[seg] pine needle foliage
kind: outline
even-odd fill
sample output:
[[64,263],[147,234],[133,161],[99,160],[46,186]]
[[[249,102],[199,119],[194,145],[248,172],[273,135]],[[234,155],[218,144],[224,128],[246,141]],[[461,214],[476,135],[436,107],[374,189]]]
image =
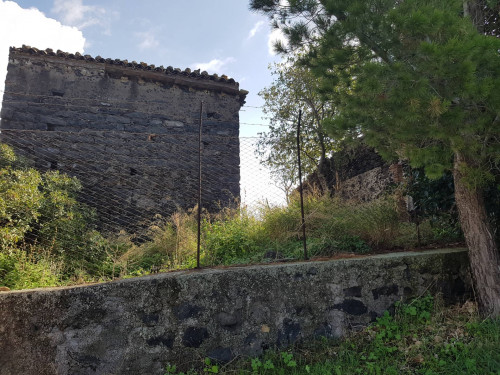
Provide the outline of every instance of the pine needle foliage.
[[445,171],[453,171],[456,201],[464,234],[470,251],[472,268],[482,314],[500,316],[500,256],[494,238],[494,231],[488,221],[483,196],[485,187],[500,183],[500,80],[500,41],[492,24],[497,22],[490,11],[498,5],[491,2],[467,0],[296,0],[283,3],[276,0],[251,0],[251,8],[268,14],[288,38],[288,44],[280,52],[306,50],[308,55],[302,60],[321,78],[326,92],[343,80],[347,89],[339,94],[338,114],[325,122],[324,126],[334,133],[357,131],[364,139],[386,158],[406,158],[413,167],[422,167],[430,178],[440,178]]

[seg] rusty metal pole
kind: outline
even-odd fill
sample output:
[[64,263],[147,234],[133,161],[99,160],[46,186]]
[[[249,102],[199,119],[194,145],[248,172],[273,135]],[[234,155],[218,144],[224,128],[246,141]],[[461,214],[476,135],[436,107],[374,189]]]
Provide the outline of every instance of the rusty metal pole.
[[297,151],[298,163],[299,185],[300,200],[301,208],[301,218],[303,237],[304,259],[307,260],[308,258],[307,250],[306,233],[305,216],[304,212],[303,193],[302,177],[301,168],[301,160],[300,153],[301,155],[300,134],[300,130],[302,110],[299,110],[299,114],[297,130]]
[[198,162],[199,170],[199,182],[198,201],[198,205],[197,220],[198,224],[197,243],[197,255],[196,268],[200,268],[200,260],[201,238],[201,222],[202,200],[202,155],[201,157],[202,151],[202,125],[203,105],[203,101],[201,101],[200,106],[199,131],[199,158]]

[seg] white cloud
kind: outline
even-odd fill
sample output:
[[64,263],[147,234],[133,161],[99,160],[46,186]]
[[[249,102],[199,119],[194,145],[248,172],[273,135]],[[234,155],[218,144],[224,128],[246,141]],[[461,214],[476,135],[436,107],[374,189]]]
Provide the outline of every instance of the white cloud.
[[250,31],[248,35],[247,40],[253,38],[263,25],[264,23],[264,21],[260,20],[262,21],[258,21]]
[[228,57],[222,60],[218,59],[213,59],[210,61],[206,63],[195,63],[191,65],[195,69],[199,69],[202,71],[206,71],[210,73],[221,73],[221,69],[225,66],[236,61],[233,57]]
[[274,50],[274,45],[276,41],[281,41],[286,47],[286,38],[281,29],[273,29],[268,35],[268,53],[272,56],[276,55],[276,53]]
[[0,0],[0,98],[3,97],[4,84],[7,70],[8,56],[10,46],[20,47],[24,44],[33,46],[40,49],[51,48],[55,50],[59,49],[68,52],[78,52],[82,53],[84,50],[85,39],[81,31],[74,27],[64,26],[56,20],[47,17],[36,8],[26,9],[21,8],[18,4],[12,1],[6,1]]
[[109,33],[110,26],[109,25],[109,16],[104,8],[96,6],[83,5],[83,0],[54,0],[52,11],[53,12],[61,17],[61,22],[67,25],[75,26],[81,29],[95,25],[100,25],[105,27],[105,33]]
[[84,50],[86,50],[92,47],[93,45],[93,44],[90,40],[86,39],[85,38],[84,48],[83,46]]
[[150,30],[148,31],[135,33],[135,35],[140,41],[138,45],[137,45],[139,49],[143,50],[157,48],[160,44],[155,35],[154,31]]

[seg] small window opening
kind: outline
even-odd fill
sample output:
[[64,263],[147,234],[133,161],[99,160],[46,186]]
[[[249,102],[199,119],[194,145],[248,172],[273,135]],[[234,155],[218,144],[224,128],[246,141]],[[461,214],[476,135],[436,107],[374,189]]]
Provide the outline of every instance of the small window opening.
[[53,124],[47,124],[47,131],[55,131],[55,125]]
[[137,175],[138,172],[137,171],[135,168],[130,168],[130,175],[132,176]]
[[53,90],[52,93],[52,95],[58,97],[62,97],[64,96],[64,92],[60,91],[57,91]]
[[50,169],[52,170],[56,170],[58,167],[58,162],[56,161],[50,161]]

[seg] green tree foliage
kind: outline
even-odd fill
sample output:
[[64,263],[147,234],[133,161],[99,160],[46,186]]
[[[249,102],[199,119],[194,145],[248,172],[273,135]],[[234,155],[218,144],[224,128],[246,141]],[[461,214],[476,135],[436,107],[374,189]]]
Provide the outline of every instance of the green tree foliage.
[[303,170],[307,175],[315,171],[324,172],[326,158],[330,156],[335,144],[334,140],[328,135],[323,127],[323,121],[335,115],[335,102],[320,93],[321,81],[314,76],[308,67],[299,64],[296,59],[289,58],[286,62],[276,63],[272,69],[272,74],[275,78],[272,85],[262,90],[259,94],[265,101],[263,111],[270,119],[270,128],[268,132],[261,134],[257,150],[263,164],[267,166],[288,197],[296,185],[298,179],[296,147],[297,125],[300,110],[302,110],[301,127],[301,136],[303,157]]
[[[104,245],[104,241],[93,225],[95,218],[94,212],[76,199],[82,187],[78,180],[55,171],[40,172],[30,167],[22,159],[17,157],[11,147],[0,143],[0,251],[2,258],[0,269],[0,285],[2,279],[11,280],[9,285],[15,285],[16,274],[21,275],[19,266],[21,263],[35,270],[39,268],[50,259],[60,264],[60,272],[69,276],[80,270],[91,275],[97,275],[103,272],[101,265],[107,256]],[[39,263],[40,267],[36,268],[35,263]],[[44,275],[44,279],[51,279]]]
[[483,314],[500,315],[500,261],[492,230],[487,217],[482,194],[484,187],[493,183],[500,168],[500,39],[484,34],[495,34],[485,18],[489,13],[488,3],[483,1],[442,0],[290,0],[285,7],[276,0],[253,0],[250,7],[269,13],[288,38],[288,46],[278,45],[280,51],[305,47],[309,52],[306,61],[325,84],[324,89],[335,87],[340,80],[350,87],[341,94],[338,116],[332,118],[328,125],[332,131],[355,130],[364,135],[365,141],[387,157],[397,156],[408,159],[412,166],[423,167],[429,177],[439,177],[447,170],[453,170],[456,200],[462,227],[470,252],[472,269]]

